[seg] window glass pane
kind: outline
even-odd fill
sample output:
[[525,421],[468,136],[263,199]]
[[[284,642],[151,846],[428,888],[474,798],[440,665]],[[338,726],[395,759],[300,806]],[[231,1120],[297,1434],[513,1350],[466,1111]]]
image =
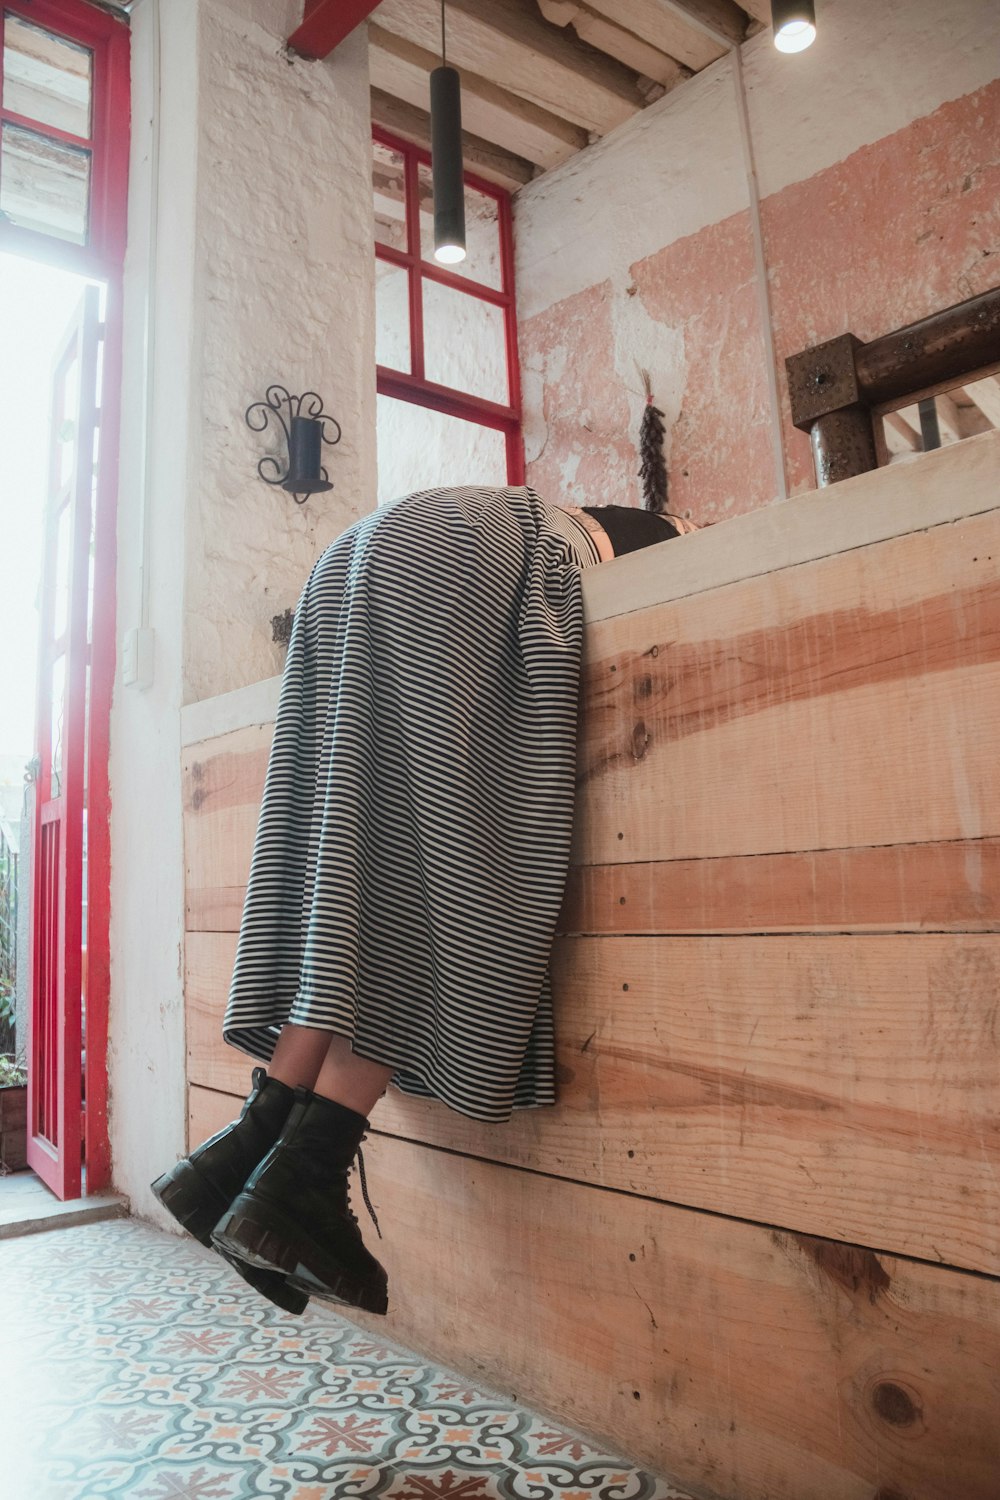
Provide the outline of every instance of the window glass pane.
[[387,396],[377,396],[378,497],[381,504],[422,489],[456,485],[504,486],[508,483],[504,433]]
[[95,453],[92,476],[90,515],[90,533],[88,551],[88,563],[87,606],[86,611],[87,621],[86,630],[88,646],[92,640],[94,593],[95,552],[97,501],[97,478],[98,474],[97,453],[99,446],[100,433],[98,428],[94,433],[95,443]]
[[61,653],[52,664],[50,680],[51,688],[50,720],[51,786],[50,796],[54,798],[60,795],[62,790],[63,754],[63,736],[66,676],[65,672],[66,660],[65,653]]
[[60,411],[54,435],[58,448],[57,484],[61,488],[69,482],[77,456],[76,452],[77,430],[76,425],[79,403],[79,384],[80,374],[79,359],[74,357],[67,366],[59,390]]
[[377,142],[373,142],[373,191],[376,241],[404,251],[407,247],[404,176],[404,159],[402,154]]
[[57,533],[55,562],[53,639],[58,639],[66,629],[68,618],[68,606],[71,578],[70,538],[72,514],[72,499],[70,498],[63,506],[57,518],[56,525]]
[[84,47],[27,22],[9,13],[4,20],[3,102],[5,109],[80,137],[90,137],[92,53]]
[[376,263],[376,363],[406,373],[411,372],[409,321],[408,274],[406,270],[377,258]]
[[[498,290],[502,288],[500,250],[499,210],[496,200],[466,185],[465,192],[466,243],[466,260],[446,266],[448,270]],[[422,258],[434,262],[434,232],[432,176],[430,168],[422,164],[418,168],[419,182]]]
[[90,150],[68,145],[13,125],[3,124],[2,133],[2,160],[0,164],[0,211],[15,224],[80,244],[86,243],[87,234],[90,166]]
[[509,401],[503,310],[473,295],[447,287],[425,278],[423,284],[425,371],[428,380],[505,405]]

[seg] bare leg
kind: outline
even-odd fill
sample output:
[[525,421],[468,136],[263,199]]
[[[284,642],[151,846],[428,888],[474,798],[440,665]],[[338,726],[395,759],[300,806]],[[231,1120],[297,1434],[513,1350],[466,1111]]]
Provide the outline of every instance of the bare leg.
[[271,1060],[267,1069],[268,1075],[293,1088],[302,1086],[310,1089],[314,1087],[330,1045],[331,1033],[327,1030],[286,1023],[282,1028]]
[[268,1075],[292,1087],[303,1086],[366,1116],[384,1092],[395,1070],[356,1055],[351,1050],[348,1038],[326,1030],[287,1023],[282,1027],[268,1070]]
[[347,1037],[335,1034],[329,1038],[329,1047],[313,1088],[317,1094],[337,1102],[367,1117],[378,1100],[384,1093],[395,1071],[394,1067],[386,1066],[354,1054]]

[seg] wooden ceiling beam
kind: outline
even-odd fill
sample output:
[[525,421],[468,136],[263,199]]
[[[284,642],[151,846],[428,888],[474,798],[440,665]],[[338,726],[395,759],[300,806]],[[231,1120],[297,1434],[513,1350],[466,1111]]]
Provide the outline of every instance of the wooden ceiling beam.
[[[635,114],[646,104],[635,74],[612,58],[600,55],[541,19],[533,0],[449,0],[447,15],[447,53],[450,62],[543,109],[600,137]],[[436,0],[382,0],[378,18],[381,27],[439,56],[440,42],[440,10]]]
[[306,0],[305,11],[302,22],[288,38],[288,49],[303,57],[313,59],[324,58],[378,7],[379,0]]
[[666,0],[586,0],[587,6],[607,19],[641,37],[649,44],[697,73],[726,53],[726,44],[708,36],[684,14],[679,14],[676,6]]
[[679,20],[711,39],[721,41],[731,46],[741,43],[746,37],[748,21],[747,10],[730,0],[660,0],[660,4],[674,13]]
[[633,33],[617,24],[579,0],[536,0],[546,21],[561,27],[571,26],[582,41],[612,56],[630,68],[660,85],[663,92],[670,90],[690,75],[690,71],[675,60]]
[[[559,165],[588,144],[587,134],[580,128],[464,69],[461,75],[463,125],[476,136],[546,169]],[[426,108],[429,97],[429,73],[440,61],[436,55],[372,23],[369,29],[371,85],[416,107]]]
[[[490,142],[463,131],[463,158],[466,168],[475,174],[512,192],[533,178],[535,170],[531,162],[499,149]],[[430,150],[430,119],[427,111],[373,88],[371,92],[372,121],[405,140]]]
[[740,6],[749,16],[768,29],[771,25],[771,9],[770,0],[740,0]]

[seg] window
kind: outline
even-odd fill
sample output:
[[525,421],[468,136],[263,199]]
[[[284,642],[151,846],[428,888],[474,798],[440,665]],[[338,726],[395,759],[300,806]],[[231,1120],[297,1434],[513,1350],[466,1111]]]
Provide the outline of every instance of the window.
[[379,502],[414,490],[448,484],[522,484],[524,479],[510,202],[505,190],[466,174],[467,257],[448,269],[433,260],[433,202],[429,154],[378,129],[373,132],[373,186],[375,217]]
[[124,247],[124,209],[127,166],[128,74],[128,31],[123,22],[81,0],[9,0],[2,8],[0,41],[0,248],[21,250],[35,258],[53,261],[97,277],[120,265]]

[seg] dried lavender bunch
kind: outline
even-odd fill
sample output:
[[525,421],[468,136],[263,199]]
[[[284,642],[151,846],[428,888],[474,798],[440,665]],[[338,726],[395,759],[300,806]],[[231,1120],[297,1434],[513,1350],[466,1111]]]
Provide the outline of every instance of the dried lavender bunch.
[[663,450],[665,434],[665,420],[663,411],[654,404],[649,371],[641,371],[646,394],[646,404],[642,419],[640,433],[640,450],[641,466],[639,472],[642,483],[645,509],[661,514],[666,511],[668,495],[668,475]]

